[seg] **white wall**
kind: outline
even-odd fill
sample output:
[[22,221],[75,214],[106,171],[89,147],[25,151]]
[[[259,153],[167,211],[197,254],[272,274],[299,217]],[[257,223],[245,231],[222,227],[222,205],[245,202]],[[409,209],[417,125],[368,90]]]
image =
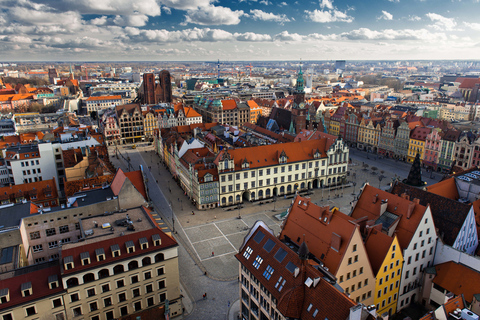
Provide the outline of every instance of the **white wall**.
[[471,268],[480,272],[480,257],[474,256],[469,255],[463,252],[457,250],[449,246],[444,244],[443,242],[439,240],[437,246],[435,254],[435,258],[434,263],[435,265],[450,261],[452,261],[463,264]]

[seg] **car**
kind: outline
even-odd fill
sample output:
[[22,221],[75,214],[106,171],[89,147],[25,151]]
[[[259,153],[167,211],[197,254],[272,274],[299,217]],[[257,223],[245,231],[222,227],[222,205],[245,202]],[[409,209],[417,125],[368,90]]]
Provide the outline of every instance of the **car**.
[[134,145],[136,144],[132,145],[132,149],[136,149],[136,145]]
[[459,176],[458,179],[468,182],[471,182],[472,180],[471,178],[464,176]]
[[474,172],[470,172],[473,174],[480,176],[480,171],[472,171]]

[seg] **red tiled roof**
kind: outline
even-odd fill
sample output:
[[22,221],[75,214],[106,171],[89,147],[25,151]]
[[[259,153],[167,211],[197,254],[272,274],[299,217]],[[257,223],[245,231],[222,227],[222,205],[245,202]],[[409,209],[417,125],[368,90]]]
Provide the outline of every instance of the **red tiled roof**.
[[249,163],[251,168],[255,168],[276,165],[279,163],[280,154],[284,151],[288,159],[286,163],[294,163],[299,161],[312,160],[317,149],[320,153],[322,158],[326,158],[326,151],[327,139],[322,139],[318,140],[311,140],[299,142],[294,142],[279,144],[266,145],[228,150],[227,151],[222,150],[217,157],[215,163],[217,164],[225,152],[228,152],[234,160],[235,170],[241,170],[245,158]]
[[394,239],[394,237],[391,237],[386,234],[382,232],[377,231],[376,229],[372,229],[370,233],[365,240],[365,247],[367,251],[369,261],[372,267],[373,273],[376,276],[379,270],[382,265]]
[[452,177],[432,185],[426,187],[427,191],[450,199],[457,200],[460,198],[455,180],[456,179]]
[[120,100],[123,98],[119,95],[114,95],[110,96],[98,96],[90,97],[86,100],[88,101],[92,101],[109,100]]
[[444,307],[446,315],[450,315],[449,314],[454,312],[457,309],[464,309],[465,307],[463,297],[464,296],[460,295],[450,299],[449,301],[444,304]]
[[[123,236],[93,242],[85,245],[72,247],[70,248],[66,244],[66,248],[62,249],[62,258],[73,256],[74,268],[69,270],[63,270],[64,275],[72,274],[86,269],[90,269],[121,260],[150,252],[154,252],[171,247],[178,245],[176,241],[157,228],[153,228],[148,230],[144,230],[139,232],[127,233]],[[89,253],[91,263],[87,265],[82,265],[80,255],[83,251]],[[95,250],[103,247],[105,254],[105,260],[101,261],[97,261],[96,257]],[[112,252],[110,247],[114,245],[118,245],[120,249],[120,256],[116,257],[112,257]],[[135,246],[135,251],[132,253],[128,253],[125,244],[128,241],[133,241]],[[154,246],[152,238],[153,234],[158,234],[161,239],[161,246]],[[148,241],[148,248],[142,250],[138,239],[145,237]]]
[[433,280],[434,283],[451,292],[458,296],[459,295],[463,294],[466,302],[471,303],[473,300],[473,295],[479,293],[480,283],[480,273],[468,267],[453,261],[449,261],[435,266],[436,274]]
[[[382,201],[388,199],[387,210],[389,212],[399,216],[399,222],[395,229],[401,248],[406,250],[427,208],[414,202],[371,186],[367,184],[364,188],[357,203],[354,208],[351,217],[355,219],[360,219],[365,217],[369,220],[377,220],[380,216]],[[407,213],[410,203],[413,207],[413,210],[409,219],[407,219]]]
[[413,139],[423,141],[425,141],[428,134],[431,132],[432,128],[428,127],[416,127],[411,131],[410,136],[410,138]]
[[[23,305],[52,295],[61,293],[64,289],[62,283],[60,275],[60,266],[57,265],[52,267],[41,269],[17,276],[11,277],[0,281],[0,290],[8,288],[9,292],[10,300],[9,302],[2,303],[0,309],[6,309],[18,305]],[[29,296],[23,297],[21,289],[23,283],[27,283],[31,281],[32,294]],[[57,275],[58,281],[58,286],[54,289],[49,289],[48,277]]]
[[[252,233],[243,245],[236,257],[248,270],[271,294],[277,301],[277,307],[283,316],[305,320],[316,319],[345,320],[349,316],[350,308],[356,305],[351,299],[336,289],[327,281],[323,278],[321,272],[305,261],[302,261],[296,253],[260,225],[256,230],[252,229]],[[291,262],[300,269],[297,277],[285,267]],[[268,280],[263,275],[268,265],[275,271]],[[281,250],[285,251],[286,255],[280,263],[274,256]],[[305,285],[307,278],[314,279],[319,278],[316,286],[312,285],[309,287]],[[259,255],[264,261],[256,269],[252,264]],[[273,246],[268,253],[264,247],[267,242],[273,242]],[[276,285],[280,278],[286,281],[279,292],[280,285]],[[260,232],[264,234],[263,238],[258,242],[254,239]],[[245,258],[245,251],[249,247],[252,251],[249,258]],[[307,312],[307,308],[312,303],[312,308]],[[317,309],[316,318],[312,316]]]
[[[297,196],[294,201],[279,237],[282,241],[286,236],[298,245],[304,241],[309,248],[311,253],[325,264],[333,274],[336,274],[351,239],[357,229],[357,225],[351,221],[354,219],[337,210],[332,211],[327,207],[320,207],[311,202],[309,198],[305,198]],[[339,250],[330,250],[333,236],[334,233],[342,238]],[[327,218],[327,222],[323,221]]]
[[480,78],[464,78],[464,79],[459,86],[459,89],[470,89],[474,88],[477,83],[480,83]]
[[236,108],[237,106],[236,101],[232,99],[228,99],[230,100],[221,100],[222,104],[222,109],[225,110],[232,110]]
[[126,172],[125,175],[131,182],[134,186],[142,195],[145,199],[146,200],[148,200],[143,179],[142,172],[139,170],[136,171]]

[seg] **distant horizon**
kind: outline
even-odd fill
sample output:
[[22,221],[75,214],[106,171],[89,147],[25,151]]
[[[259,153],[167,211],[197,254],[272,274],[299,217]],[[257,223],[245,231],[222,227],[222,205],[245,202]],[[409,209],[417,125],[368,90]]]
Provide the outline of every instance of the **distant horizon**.
[[88,0],[2,0],[0,4],[0,59],[13,62],[56,61],[79,61],[112,62],[112,58],[118,61],[164,62],[239,61],[315,61],[345,60],[356,61],[394,61],[479,60],[480,42],[480,23],[478,19],[479,0],[368,0],[364,1],[314,0],[310,1],[288,0],[109,0],[92,1]]

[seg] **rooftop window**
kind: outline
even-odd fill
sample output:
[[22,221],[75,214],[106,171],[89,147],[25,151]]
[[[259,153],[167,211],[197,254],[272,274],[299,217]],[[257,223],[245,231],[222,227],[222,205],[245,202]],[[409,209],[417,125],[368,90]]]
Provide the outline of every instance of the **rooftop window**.
[[268,265],[263,274],[264,277],[268,280],[269,280],[274,272],[274,269],[269,265]]
[[263,261],[263,260],[264,259],[259,256],[258,255],[253,263],[253,266],[257,269],[259,269],[260,266]]
[[265,235],[264,234],[262,231],[257,231],[259,232],[255,235],[254,240],[257,244],[261,242],[263,239]]
[[277,261],[281,263],[284,259],[286,257],[287,253],[284,249],[281,248],[280,247],[274,257]]
[[271,240],[273,239],[268,239],[264,246],[263,247],[267,252],[271,252],[271,251],[275,245],[275,241]]

